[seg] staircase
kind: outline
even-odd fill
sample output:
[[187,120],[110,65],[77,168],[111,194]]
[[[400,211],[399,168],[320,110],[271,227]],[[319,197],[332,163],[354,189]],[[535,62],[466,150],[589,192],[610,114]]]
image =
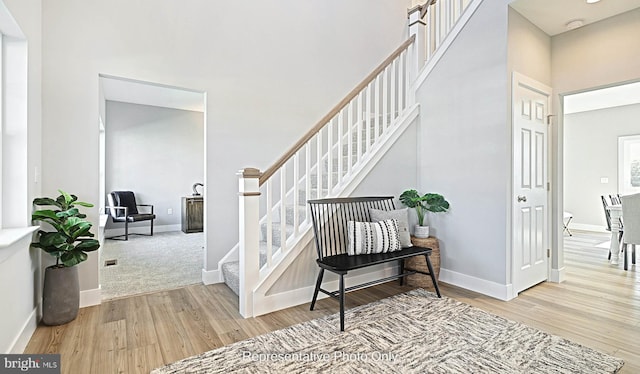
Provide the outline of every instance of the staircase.
[[430,0],[424,5],[409,10],[409,38],[323,118],[272,166],[263,172],[249,168],[240,171],[240,241],[219,263],[223,279],[239,297],[240,313],[245,317],[256,316],[296,304],[295,300],[278,304],[268,292],[279,278],[311,242],[313,235],[306,201],[310,199],[349,196],[406,129],[418,118],[419,108],[414,99],[416,88],[434,66],[482,0]]
[[[317,168],[312,170],[309,176],[310,182],[310,189],[306,190],[304,186],[306,182],[303,177],[298,184],[298,197],[297,204],[285,205],[284,216],[279,205],[272,211],[270,221],[266,216],[261,220],[260,229],[259,254],[259,267],[262,268],[267,262],[267,254],[278,255],[283,243],[282,238],[290,238],[296,230],[296,222],[302,222],[307,223],[308,211],[307,200],[329,196],[329,186],[335,187],[334,181],[342,180],[346,177],[345,170],[353,170],[359,161],[357,156],[362,154],[362,150],[371,149],[374,144],[374,140],[383,134],[383,129],[388,128],[392,125],[391,121],[398,117],[396,112],[392,117],[388,115],[384,118],[371,118],[367,121],[363,121],[362,126],[354,126],[350,142],[346,135],[341,148],[343,152],[331,154],[331,159],[327,156],[322,157],[321,174],[318,178]],[[238,295],[240,294],[240,261],[236,260],[223,263],[221,269],[225,283]],[[285,200],[291,200],[292,191],[291,190]],[[360,134],[355,131],[357,127],[361,127]],[[271,251],[266,250],[270,242]],[[272,228],[269,236],[269,227]],[[285,231],[285,235],[280,234]]]

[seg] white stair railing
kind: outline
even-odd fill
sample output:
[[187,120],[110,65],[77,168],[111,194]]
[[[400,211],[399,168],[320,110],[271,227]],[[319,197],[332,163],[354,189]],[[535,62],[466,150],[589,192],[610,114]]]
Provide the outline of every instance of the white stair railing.
[[429,0],[424,5],[420,5],[409,10],[410,19],[413,12],[416,12],[415,19],[420,19],[426,26],[424,29],[424,35],[419,37],[418,41],[423,44],[425,54],[424,61],[428,60],[434,55],[468,7],[474,0]]
[[251,168],[240,170],[240,239],[239,244],[240,274],[239,303],[241,316],[253,317],[253,290],[277,265],[291,248],[309,232],[311,227],[306,200],[339,196],[345,186],[366,164],[372,155],[390,136],[403,113],[414,106],[414,93],[412,88],[420,70],[436,53],[450,31],[464,13],[470,3],[482,0],[429,0],[426,4],[409,9],[409,38],[323,118],[285,154],[264,172]]

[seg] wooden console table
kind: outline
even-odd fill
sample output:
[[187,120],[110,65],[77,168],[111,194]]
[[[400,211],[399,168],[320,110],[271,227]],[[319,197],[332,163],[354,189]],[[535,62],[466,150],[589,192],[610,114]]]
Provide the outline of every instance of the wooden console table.
[[182,222],[181,227],[183,232],[186,233],[203,232],[203,197],[200,196],[196,197],[182,197]]
[[[440,252],[438,240],[434,237],[422,238],[417,238],[412,235],[411,240],[412,244],[416,246],[431,248],[432,252],[430,257],[436,279],[439,279],[440,265]],[[434,288],[430,277],[422,274],[413,274],[406,278],[408,285],[425,288],[425,289],[434,290]],[[405,267],[428,272],[425,258],[422,256],[417,256],[405,260]]]

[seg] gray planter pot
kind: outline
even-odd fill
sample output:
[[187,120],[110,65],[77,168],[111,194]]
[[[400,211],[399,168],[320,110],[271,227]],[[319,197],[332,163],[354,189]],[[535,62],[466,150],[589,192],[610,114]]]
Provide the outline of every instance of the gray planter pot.
[[414,236],[418,238],[428,238],[429,236],[429,226],[424,226],[416,225],[414,229]]
[[79,308],[79,282],[77,266],[67,267],[58,267],[52,266],[45,269],[43,296],[43,315],[42,322],[47,325],[61,325],[74,320],[77,316]]

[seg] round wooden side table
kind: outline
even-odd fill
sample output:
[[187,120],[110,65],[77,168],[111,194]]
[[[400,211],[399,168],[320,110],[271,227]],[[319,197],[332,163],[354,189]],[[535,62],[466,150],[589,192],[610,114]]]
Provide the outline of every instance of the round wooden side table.
[[[411,235],[411,241],[413,245],[421,247],[431,248],[432,252],[430,258],[435,275],[435,279],[439,279],[440,265],[440,253],[439,244],[437,238],[431,236],[427,238],[417,238]],[[435,291],[430,276],[418,273],[409,276],[405,278],[408,285],[419,287]],[[405,267],[427,272],[429,271],[424,256],[416,256],[405,260]]]

